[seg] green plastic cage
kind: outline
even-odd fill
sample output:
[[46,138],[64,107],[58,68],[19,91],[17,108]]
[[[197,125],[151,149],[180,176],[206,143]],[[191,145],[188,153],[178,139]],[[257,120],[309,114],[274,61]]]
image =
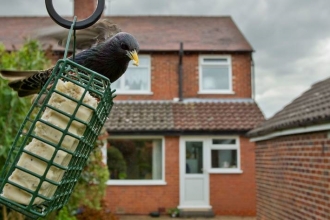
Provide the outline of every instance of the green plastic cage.
[[[64,58],[58,61],[49,79],[33,103],[17,134],[1,174],[0,179],[0,203],[33,219],[45,216],[51,212],[64,206],[67,202],[94,146],[95,141],[108,117],[113,105],[114,92],[110,87],[110,82],[107,78],[68,59],[67,54],[76,18],[75,18],[69,32]],[[81,90],[81,95],[76,97],[60,90],[59,86],[69,82],[73,89]],[[52,101],[55,97],[72,105],[71,111],[62,109],[60,105],[55,105]],[[92,97],[97,101],[97,106],[92,106],[86,103],[86,99]],[[48,110],[52,116],[56,115],[55,120],[49,120],[45,115]],[[16,195],[20,195],[20,200],[10,198]],[[56,123],[63,119],[62,126]],[[75,49],[75,32],[74,34],[74,47]],[[38,143],[31,147],[33,142]],[[50,135],[45,131],[51,131]],[[86,116],[86,111],[90,116]]]

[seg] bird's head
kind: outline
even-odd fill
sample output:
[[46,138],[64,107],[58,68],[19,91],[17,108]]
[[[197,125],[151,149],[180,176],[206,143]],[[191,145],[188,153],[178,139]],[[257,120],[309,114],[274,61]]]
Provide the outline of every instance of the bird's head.
[[139,45],[137,41],[131,34],[124,32],[120,32],[113,36],[111,40],[117,50],[116,53],[121,55],[121,57],[125,57],[129,60],[132,60],[134,65],[138,66],[139,64],[138,51],[139,53]]

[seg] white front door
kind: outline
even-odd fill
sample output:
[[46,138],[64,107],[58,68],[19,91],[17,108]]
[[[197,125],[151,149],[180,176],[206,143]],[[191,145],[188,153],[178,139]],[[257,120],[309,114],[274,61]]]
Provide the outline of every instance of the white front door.
[[212,208],[209,204],[209,175],[206,168],[206,160],[207,152],[204,139],[187,138],[181,137],[180,140],[180,203],[179,208]]

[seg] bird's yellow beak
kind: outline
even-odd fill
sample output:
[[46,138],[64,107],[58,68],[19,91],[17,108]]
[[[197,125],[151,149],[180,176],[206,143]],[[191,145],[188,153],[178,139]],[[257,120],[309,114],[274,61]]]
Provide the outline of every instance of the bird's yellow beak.
[[138,55],[136,51],[137,50],[132,50],[134,51],[127,51],[127,56],[133,61],[133,65],[138,66],[139,64],[139,60]]

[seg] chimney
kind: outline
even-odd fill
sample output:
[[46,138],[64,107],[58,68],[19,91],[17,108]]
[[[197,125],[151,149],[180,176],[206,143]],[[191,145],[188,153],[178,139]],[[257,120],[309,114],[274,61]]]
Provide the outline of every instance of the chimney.
[[74,0],[74,16],[77,16],[77,20],[83,20],[91,16],[94,12],[96,8],[97,4],[97,0]]

